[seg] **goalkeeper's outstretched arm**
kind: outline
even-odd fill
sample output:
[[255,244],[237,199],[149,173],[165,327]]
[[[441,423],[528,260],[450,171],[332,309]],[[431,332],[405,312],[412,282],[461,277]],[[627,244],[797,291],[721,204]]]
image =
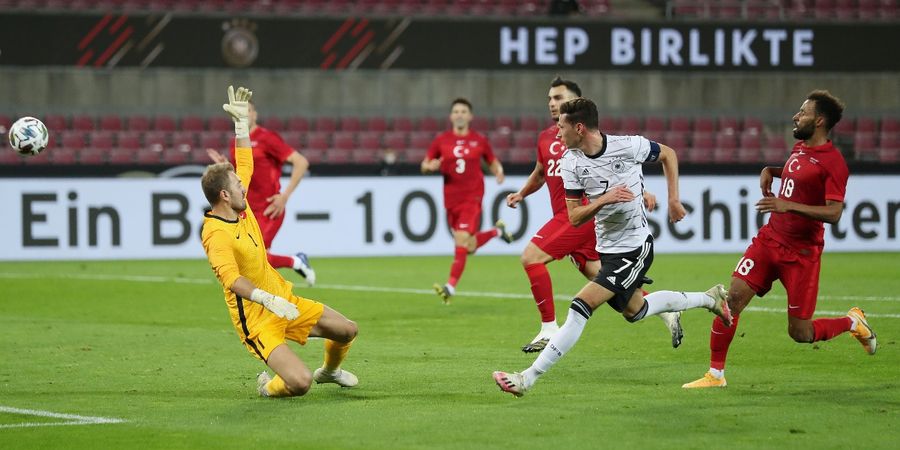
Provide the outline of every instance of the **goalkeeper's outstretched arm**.
[[230,290],[240,297],[262,305],[271,312],[279,317],[290,320],[294,320],[300,315],[296,305],[279,296],[270,293],[258,288],[246,277],[240,276],[232,285]]

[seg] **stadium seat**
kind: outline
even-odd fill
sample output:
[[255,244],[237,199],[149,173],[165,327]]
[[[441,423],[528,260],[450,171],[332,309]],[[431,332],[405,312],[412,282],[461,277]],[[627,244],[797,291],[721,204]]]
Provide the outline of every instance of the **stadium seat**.
[[[138,150],[119,148],[112,148],[106,155],[106,160],[109,164],[118,165],[116,164],[127,165],[134,164]],[[86,154],[88,152],[82,152],[81,157],[82,163],[87,158],[94,161],[98,161],[95,163],[103,163],[102,155]],[[98,156],[102,159],[97,160]]]
[[619,123],[618,118],[609,116],[599,117],[599,129],[603,132],[609,134],[614,134],[618,132],[619,127]]
[[117,146],[120,147],[131,150],[135,150],[142,147],[141,138],[141,133],[134,131],[125,131],[117,133],[116,139]]
[[307,159],[311,165],[322,163],[324,161],[325,157],[326,150],[320,149],[305,148],[302,153]]
[[414,132],[410,134],[409,146],[408,149],[415,150],[421,150],[423,158],[425,153],[429,147],[436,135],[432,132]]
[[743,163],[755,163],[760,161],[762,157],[761,150],[761,139],[759,134],[747,133],[740,134],[737,156],[737,161]]
[[42,120],[47,127],[51,132],[58,132],[63,131],[68,129],[67,121],[65,116],[59,115],[45,115]]
[[[500,150],[506,150],[512,147],[512,143],[511,134],[506,132],[498,131],[494,131],[488,134],[488,138],[493,148],[496,152]],[[525,131],[521,133],[526,133],[533,134],[533,131]]]
[[161,155],[162,156],[161,160],[163,164],[172,165],[178,165],[187,164],[189,161],[189,156],[190,150],[184,151],[180,148],[168,148],[163,151]]
[[121,117],[117,115],[106,115],[99,120],[99,129],[106,131],[121,131],[123,126]]
[[[151,150],[156,152],[160,152],[164,149],[168,147],[168,138],[170,133],[158,131],[150,131],[145,133],[143,139],[143,144],[142,148]],[[140,155],[138,157],[140,160]]]
[[349,132],[335,132],[332,137],[332,148],[340,150],[351,150],[357,146],[355,133]]
[[166,115],[162,115],[154,117],[153,122],[151,129],[158,132],[174,132],[177,128],[176,122],[174,118]]
[[[150,119],[145,116],[132,116],[127,118],[126,122],[126,126],[127,130],[132,131],[137,131],[144,132],[150,130]],[[233,128],[233,124],[229,126]]]
[[400,132],[404,132],[408,133],[416,130],[413,122],[410,118],[404,117],[399,117],[393,119],[391,123],[391,130]]
[[[687,117],[680,116],[678,117],[673,117],[669,122],[668,131],[687,133],[691,131],[691,119]],[[709,122],[711,127],[711,121],[707,119]]]
[[79,151],[77,155],[78,163],[84,165],[100,165],[109,163],[107,157],[114,149],[101,149],[89,147]]
[[470,124],[470,128],[483,134],[492,130],[490,121],[487,117],[479,116],[475,116]]
[[535,152],[537,148],[537,142],[538,136],[531,132],[525,131],[527,132],[517,132],[513,133],[512,138],[512,148],[527,149],[532,152]]
[[352,161],[352,149],[342,149],[332,148],[327,153],[325,162],[332,164],[346,164]]
[[437,118],[431,117],[423,117],[418,124],[418,130],[427,132],[436,133],[440,131],[444,131],[444,127],[441,125],[443,122],[439,122]]
[[335,119],[330,117],[318,117],[314,119],[314,127],[315,131],[322,132],[335,132],[337,128]]
[[665,118],[657,116],[649,116],[645,118],[643,128],[637,133],[632,134],[641,134],[650,137],[650,136],[658,138],[667,130],[667,127]]
[[866,161],[873,161],[878,159],[879,147],[876,145],[875,134],[870,132],[857,132],[854,137],[853,145],[854,149],[854,155],[856,159]]
[[328,133],[320,132],[311,132],[307,134],[305,149],[309,149],[322,150],[327,150],[330,146],[330,141]]
[[10,150],[6,150],[4,151],[0,151],[0,165],[7,166],[12,166],[22,164],[25,158]]
[[881,128],[880,128],[882,135],[887,134],[896,134],[900,133],[900,117],[883,117],[881,120]]
[[540,119],[534,116],[523,116],[519,118],[519,125],[518,130],[523,131],[528,131],[537,133],[541,131],[541,127],[542,123]]
[[226,132],[233,130],[233,121],[229,118],[216,116],[209,119],[207,123],[207,130],[211,131]]
[[351,151],[351,162],[358,164],[374,164],[381,160],[381,156],[380,151],[376,149],[372,148],[358,148]]
[[86,145],[85,133],[82,131],[65,131],[61,133],[60,144],[61,147],[72,149],[81,149],[87,146]]
[[718,131],[723,132],[729,132],[734,134],[738,133],[742,130],[739,119],[735,117],[724,116],[718,118]]
[[181,119],[180,130],[185,131],[199,132],[204,130],[205,128],[203,119],[197,116],[186,116]]
[[871,117],[857,117],[855,132],[858,133],[876,133],[878,129],[878,125],[876,120]]
[[305,133],[294,131],[285,131],[278,134],[286,144],[294,149],[299,151],[304,148],[303,139]]
[[291,117],[287,120],[286,127],[286,131],[306,132],[310,130],[310,125],[308,120],[306,117],[294,116],[296,117]]
[[358,117],[342,117],[339,121],[339,127],[341,131],[350,132],[356,132],[360,131],[362,127]]
[[161,160],[162,151],[158,151],[148,148],[144,148],[136,152],[134,156],[134,162],[138,164],[142,164],[151,165],[160,164]]
[[93,117],[86,115],[79,115],[72,118],[71,129],[81,131],[93,131],[95,127]]
[[694,134],[692,137],[690,150],[688,151],[686,160],[687,162],[704,163],[712,162],[715,145],[715,141],[713,135],[702,133],[704,134]]
[[764,127],[763,122],[757,117],[748,116],[744,118],[743,123],[742,129],[740,131],[745,133],[762,134]]
[[642,133],[642,122],[640,118],[633,116],[627,116],[622,118],[617,129],[615,133],[611,134],[624,135],[636,135]]
[[405,150],[408,146],[408,137],[406,132],[391,131],[393,132],[386,132],[383,138],[384,146],[385,148],[392,149],[400,151]]
[[365,123],[364,128],[366,131],[377,132],[385,132],[388,128],[386,119],[382,117],[374,117],[366,120]]
[[115,145],[115,139],[114,132],[110,131],[95,131],[89,133],[90,147],[106,150],[112,149]]
[[210,148],[223,152],[226,148],[227,143],[224,138],[225,134],[218,131],[205,131],[198,134],[198,147],[205,152],[205,149]]
[[181,131],[172,133],[171,139],[172,143],[171,149],[174,149],[184,153],[190,152],[196,145],[196,136],[194,132],[188,131]]
[[281,118],[274,116],[269,116],[260,121],[260,125],[264,128],[277,132],[280,132],[286,129],[285,123]]
[[880,162],[889,163],[900,163],[900,135],[894,134],[889,137],[885,140],[881,141],[880,145],[879,160]]
[[664,144],[675,150],[679,158],[686,152],[689,146],[688,143],[688,135],[689,134],[677,131],[670,131],[665,133],[660,143]]
[[510,132],[517,129],[515,119],[509,116],[496,116],[493,121],[493,128],[485,128],[482,130],[487,131],[490,129],[499,131],[503,131]]
[[361,149],[378,150],[382,148],[382,133],[374,132],[361,132],[356,135],[357,143],[357,147]]
[[72,147],[65,147],[61,148],[54,148],[52,152],[47,152],[50,160],[53,164],[58,164],[69,165],[78,163],[77,156],[79,149]]

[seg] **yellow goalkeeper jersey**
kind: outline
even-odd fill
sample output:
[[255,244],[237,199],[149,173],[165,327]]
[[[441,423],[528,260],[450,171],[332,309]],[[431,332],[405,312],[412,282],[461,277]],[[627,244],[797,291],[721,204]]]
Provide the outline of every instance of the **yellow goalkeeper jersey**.
[[[232,221],[207,213],[204,218],[201,241],[213,271],[223,287],[224,296],[234,325],[243,338],[247,338],[250,333],[248,329],[271,315],[263,306],[252,301],[239,298],[231,290],[233,283],[241,276],[248,279],[258,288],[283,298],[291,299],[293,284],[287,281],[268,263],[262,235],[257,221],[249,206],[236,220]],[[235,155],[237,165],[236,172],[244,189],[248,188],[253,171],[252,148],[237,148]]]

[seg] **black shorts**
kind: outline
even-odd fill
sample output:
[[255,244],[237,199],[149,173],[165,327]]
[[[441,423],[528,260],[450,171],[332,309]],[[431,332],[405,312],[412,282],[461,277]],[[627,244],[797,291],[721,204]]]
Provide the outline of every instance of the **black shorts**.
[[614,293],[614,297],[608,301],[609,306],[621,313],[627,305],[634,292],[642,287],[644,278],[650,267],[654,258],[653,245],[653,238],[651,234],[642,246],[630,252],[614,254],[601,254],[600,258],[601,264],[601,270],[593,281]]

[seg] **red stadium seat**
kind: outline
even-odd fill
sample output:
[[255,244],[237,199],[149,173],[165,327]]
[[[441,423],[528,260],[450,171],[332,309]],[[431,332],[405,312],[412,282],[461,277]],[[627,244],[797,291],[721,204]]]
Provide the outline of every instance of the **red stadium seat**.
[[423,117],[419,122],[418,126],[418,130],[421,131],[436,133],[439,131],[443,131],[445,127],[441,124],[445,123],[433,117]]
[[364,127],[366,131],[379,132],[383,132],[387,131],[387,120],[382,117],[374,117],[366,120]]
[[107,163],[107,156],[115,150],[113,149],[86,148],[79,151],[77,156],[79,164],[88,165],[99,165]]
[[307,159],[311,164],[318,164],[324,161],[326,152],[327,150],[319,149],[305,148],[302,153]]
[[855,131],[858,133],[875,133],[878,129],[877,120],[871,117],[859,117],[856,123],[856,127]]
[[226,148],[228,142],[223,138],[227,135],[218,131],[208,131],[199,133],[198,140],[198,147],[205,152],[205,149],[210,148],[223,152]]
[[735,117],[730,117],[726,116],[718,118],[718,130],[721,132],[729,132],[735,134],[742,131],[739,120]]
[[[691,119],[687,117],[673,117],[669,122],[668,130],[677,132],[688,133],[691,129]],[[707,119],[710,125],[711,125],[711,120]]]
[[90,131],[94,130],[94,122],[93,117],[85,115],[74,116],[72,120],[71,129],[82,131]]
[[391,130],[395,131],[404,132],[408,133],[414,131],[414,124],[412,120],[406,117],[399,117],[393,119],[391,123]]
[[52,152],[48,152],[50,161],[54,164],[58,164],[69,165],[77,163],[77,153],[79,149],[72,147],[64,147],[62,148],[55,148]]
[[207,125],[207,129],[210,131],[228,132],[233,130],[233,121],[226,117],[220,117],[216,116],[209,119]]
[[[488,137],[491,144],[495,151],[509,149],[512,145],[511,135],[512,134],[500,131],[495,131],[488,134]],[[528,131],[522,133],[532,133],[534,132]]]
[[689,148],[687,136],[689,134],[677,131],[670,131],[665,133],[661,143],[666,145],[675,150],[680,159],[683,153]]
[[713,153],[715,146],[715,142],[713,136],[708,134],[693,134],[690,150],[687,153],[686,161],[698,163],[707,163],[713,161]]
[[512,148],[527,149],[532,152],[536,152],[537,146],[537,140],[538,136],[532,132],[515,132],[512,136]]
[[641,134],[647,136],[660,137],[666,130],[666,122],[665,118],[657,116],[649,116],[645,118],[643,129],[637,134]]
[[[144,134],[144,135],[142,148],[151,150],[156,152],[160,152],[164,149],[168,147],[168,138],[170,133],[158,131],[150,131]],[[140,155],[138,157],[140,160]]]
[[887,163],[896,163],[900,162],[900,135],[894,134],[880,143],[879,161]]
[[260,125],[264,128],[277,132],[283,131],[286,127],[284,121],[280,118],[276,116],[267,116],[264,120],[260,121]]
[[339,122],[341,131],[350,132],[357,132],[361,130],[361,124],[358,117],[342,117]]
[[153,123],[151,127],[152,130],[160,132],[174,132],[177,128],[176,122],[174,118],[169,116],[161,115],[163,116],[158,116],[153,119]]
[[408,146],[408,137],[406,132],[392,131],[394,132],[386,132],[383,137],[384,147],[390,149],[399,150],[397,151],[405,150]]
[[[126,121],[126,126],[127,130],[144,132],[150,130],[150,119],[144,116],[130,116]],[[229,126],[233,128],[233,124]],[[229,123],[232,123],[229,119]]]
[[187,164],[189,161],[189,156],[190,150],[184,151],[179,148],[167,148],[162,153],[162,163],[169,165],[178,165]]
[[380,151],[374,148],[358,148],[351,151],[351,162],[358,164],[374,164],[379,161],[381,156]]
[[382,149],[382,133],[374,132],[362,132],[357,134],[358,148],[365,149]]
[[142,164],[151,165],[159,164],[161,160],[162,151],[158,151],[151,149],[146,148],[136,151],[134,155],[134,162],[138,164]]
[[63,131],[68,129],[68,125],[65,116],[59,115],[45,115],[42,120],[47,127],[49,131],[54,132],[58,132]]
[[534,116],[523,116],[519,118],[519,124],[518,131],[529,131],[537,133],[541,131],[541,127],[542,123],[540,119]]
[[180,131],[172,134],[171,139],[173,145],[169,148],[185,153],[190,152],[196,145],[196,136],[194,132],[188,131]]
[[470,125],[470,128],[481,133],[485,133],[491,130],[491,125],[489,119],[485,117],[477,116],[473,118],[473,119]]
[[761,134],[763,132],[764,126],[762,122],[759,118],[755,117],[745,117],[743,123],[742,132],[749,133]]
[[[498,116],[494,118],[493,125],[493,130],[504,131],[510,132],[517,129],[515,119],[509,116]],[[486,131],[488,130],[484,129]]]
[[87,146],[86,145],[85,133],[82,131],[65,131],[61,133],[61,140],[60,138],[61,147],[73,149],[81,149]]
[[352,153],[352,149],[340,149],[332,148],[327,153],[325,162],[329,164],[346,164],[351,162]]
[[114,132],[110,131],[96,131],[89,133],[90,143],[90,147],[99,149],[108,150],[115,146],[115,139]]
[[294,149],[299,151],[304,148],[303,139],[305,133],[293,131],[286,131],[279,133],[282,139],[286,144]]
[[205,127],[203,119],[197,116],[186,116],[181,119],[181,125],[180,129],[183,131],[187,131],[198,132],[203,131]]
[[117,115],[108,115],[101,118],[99,122],[99,129],[107,131],[121,131],[123,126],[121,117]]
[[141,138],[141,133],[134,131],[124,131],[118,133],[116,138],[117,146],[130,150],[136,150],[142,147]]
[[896,117],[883,117],[881,120],[881,134],[892,133],[900,133],[900,118]]
[[603,132],[609,134],[618,132],[619,126],[619,122],[617,118],[608,116],[599,118],[599,129]]
[[876,145],[875,134],[870,132],[857,132],[854,138],[854,154],[857,160],[870,161],[878,160],[879,147]]
[[761,147],[761,140],[760,135],[751,133],[745,133],[740,136],[737,158],[738,162],[749,163],[756,163],[760,162],[762,158]]
[[356,147],[357,145],[354,133],[350,132],[337,132],[333,134],[332,141],[332,148],[340,150],[350,150]]
[[334,132],[337,128],[335,119],[330,117],[318,117],[314,119],[314,130],[321,132]]
[[310,125],[308,119],[305,117],[296,116],[288,119],[286,125],[286,130],[289,131],[306,132],[310,130]]
[[633,116],[627,116],[622,118],[616,131],[617,132],[611,132],[612,134],[623,135],[636,135],[642,133],[642,122],[640,118]]
[[429,132],[414,132],[410,134],[410,143],[408,148],[414,150],[418,150],[427,151],[431,143],[435,137],[435,133]]
[[306,146],[304,147],[307,149],[323,150],[327,150],[330,146],[330,139],[328,133],[320,132],[311,132],[307,134]]

